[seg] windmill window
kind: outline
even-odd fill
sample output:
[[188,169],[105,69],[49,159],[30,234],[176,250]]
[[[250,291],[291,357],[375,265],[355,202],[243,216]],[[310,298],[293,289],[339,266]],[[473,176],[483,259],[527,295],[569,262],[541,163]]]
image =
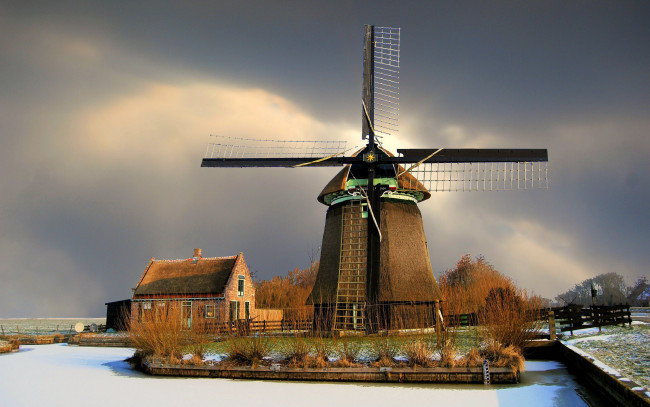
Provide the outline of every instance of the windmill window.
[[244,295],[245,279],[243,275],[239,275],[238,278],[238,285],[237,294],[239,297],[243,297]]
[[213,305],[205,305],[205,318],[215,318],[215,306]]

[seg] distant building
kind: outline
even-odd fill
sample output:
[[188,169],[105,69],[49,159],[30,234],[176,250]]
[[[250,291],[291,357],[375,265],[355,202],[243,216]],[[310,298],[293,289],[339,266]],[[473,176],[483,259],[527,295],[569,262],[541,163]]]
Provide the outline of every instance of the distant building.
[[248,268],[241,252],[237,256],[204,258],[201,254],[201,249],[195,249],[193,257],[185,259],[171,260],[159,260],[152,258],[143,273],[133,292],[131,307],[131,319],[140,321],[146,316],[154,316],[167,311],[172,305],[178,307],[183,324],[188,327],[198,323],[220,323],[230,321],[255,318],[255,291]]
[[127,330],[131,312],[131,302],[130,298],[125,300],[117,301],[106,303],[105,304],[107,308],[106,321],[106,329],[112,329],[116,331],[122,331]]

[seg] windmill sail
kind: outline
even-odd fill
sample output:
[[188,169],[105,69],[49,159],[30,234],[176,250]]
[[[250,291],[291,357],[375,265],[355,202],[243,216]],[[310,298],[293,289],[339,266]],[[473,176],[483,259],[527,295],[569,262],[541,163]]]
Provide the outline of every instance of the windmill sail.
[[399,79],[400,57],[400,28],[382,27],[374,27],[373,77],[373,94],[374,106],[372,118],[377,142],[381,144],[381,136],[395,134],[398,130],[399,104]]
[[407,170],[400,173],[408,172],[415,177],[406,178],[401,175],[399,184],[406,188],[411,188],[415,178],[419,184],[430,192],[459,191],[467,192],[476,191],[501,191],[531,189],[548,189],[547,150],[542,149],[399,149],[400,158],[412,161],[414,157],[423,157]]
[[548,173],[547,162],[526,162],[470,162],[448,163],[424,163],[410,171],[414,178],[402,180],[403,176],[399,179],[399,185],[405,189],[414,189],[414,179],[430,192],[507,191],[533,189],[548,189]]
[[291,167],[304,165],[327,166],[337,166],[342,164],[338,162],[324,159],[340,156],[348,151],[346,141],[306,140],[272,140],[232,137],[216,135],[211,135],[202,164],[203,167]]

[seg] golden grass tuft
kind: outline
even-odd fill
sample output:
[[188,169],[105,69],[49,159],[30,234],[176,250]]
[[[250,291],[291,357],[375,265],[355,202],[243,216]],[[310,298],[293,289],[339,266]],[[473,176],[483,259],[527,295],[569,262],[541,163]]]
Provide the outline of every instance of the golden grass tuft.
[[363,348],[362,344],[358,339],[345,336],[334,341],[334,351],[338,359],[340,367],[345,367],[358,366],[357,361]]
[[407,357],[409,366],[429,367],[434,365],[433,358],[433,351],[431,345],[427,342],[421,339],[417,339],[404,344],[403,349]]
[[372,338],[370,344],[372,355],[374,361],[373,366],[378,367],[390,367],[395,365],[395,358],[399,352],[399,346],[392,340],[384,336]]
[[479,349],[473,347],[468,353],[457,361],[456,366],[463,367],[478,367],[482,365],[484,359],[481,355]]
[[489,341],[481,350],[481,354],[483,358],[489,361],[491,366],[504,367],[508,367],[523,372],[525,368],[525,360],[520,349],[512,345],[505,346],[496,341]]
[[270,356],[274,348],[274,342],[267,337],[260,335],[245,337],[233,337],[224,343],[226,353],[227,357],[226,362],[230,362],[239,365],[245,365],[256,366],[264,363],[264,359]]
[[307,363],[310,351],[310,346],[304,337],[295,336],[282,342],[279,348],[279,351],[286,364],[293,367],[304,367]]

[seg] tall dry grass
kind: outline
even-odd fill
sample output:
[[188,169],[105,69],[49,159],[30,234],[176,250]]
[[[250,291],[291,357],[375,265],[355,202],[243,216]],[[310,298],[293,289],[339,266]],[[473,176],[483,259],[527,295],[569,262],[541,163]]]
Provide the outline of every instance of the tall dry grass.
[[128,332],[136,350],[132,362],[136,364],[144,360],[154,358],[170,364],[180,364],[185,350],[193,355],[190,363],[201,364],[204,358],[209,345],[213,339],[210,335],[206,326],[199,324],[194,324],[190,327],[186,327],[182,322],[180,304],[168,303],[163,307],[156,307],[150,312],[144,313],[138,320],[130,319],[128,326]]
[[181,314],[180,307],[175,304],[169,304],[162,310],[152,310],[152,312],[143,313],[139,319],[131,319],[128,328],[128,332],[136,350],[135,359],[144,360],[151,358],[156,358],[173,364],[180,363],[182,356],[182,347],[184,336],[183,327],[181,321]]

